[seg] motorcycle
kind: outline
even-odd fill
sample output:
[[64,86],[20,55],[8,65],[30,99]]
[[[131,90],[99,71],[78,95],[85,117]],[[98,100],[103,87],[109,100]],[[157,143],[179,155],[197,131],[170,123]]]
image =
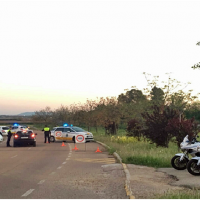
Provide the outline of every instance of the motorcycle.
[[189,155],[190,155],[195,158],[199,156],[200,159],[200,142],[197,141],[196,138],[193,138],[191,142],[189,140],[187,135],[183,140],[183,141],[180,145],[180,147],[183,152],[184,153],[179,153],[175,154],[175,156],[171,159],[171,163],[172,167],[176,169],[177,170],[185,170],[190,159],[189,160]]

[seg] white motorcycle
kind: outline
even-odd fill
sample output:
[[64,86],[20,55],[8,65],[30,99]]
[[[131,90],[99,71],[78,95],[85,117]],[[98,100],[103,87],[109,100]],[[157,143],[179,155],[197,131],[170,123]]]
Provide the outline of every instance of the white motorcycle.
[[183,152],[184,153],[179,153],[175,154],[175,156],[171,159],[171,163],[172,167],[178,170],[185,170],[189,161],[189,155],[196,158],[196,157],[200,156],[200,151],[198,151],[198,149],[200,150],[200,142],[197,141],[196,138],[193,138],[192,142],[190,142],[187,135],[184,139],[182,143],[181,142],[180,147]]
[[187,169],[189,173],[196,176],[200,176],[200,146],[197,146],[196,151],[198,151],[198,154],[189,161],[187,165]]

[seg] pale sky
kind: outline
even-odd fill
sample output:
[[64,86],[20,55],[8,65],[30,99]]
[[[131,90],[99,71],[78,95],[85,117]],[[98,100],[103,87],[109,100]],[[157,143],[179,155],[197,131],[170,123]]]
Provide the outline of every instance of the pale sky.
[[90,1],[28,1],[0,1],[0,114],[17,114],[39,110],[49,105],[53,110],[63,105],[69,105],[75,103],[85,103],[87,98],[95,101],[96,97],[117,96],[133,86],[141,90],[147,86],[143,71],[154,76],[160,76],[160,81],[167,81],[165,73],[172,72],[170,76],[183,83],[192,82],[185,90],[193,89],[195,94],[200,92],[200,70],[194,70],[190,67],[200,61],[200,46],[195,45],[200,39],[200,1],[121,1],[106,0],[98,1],[94,0]]

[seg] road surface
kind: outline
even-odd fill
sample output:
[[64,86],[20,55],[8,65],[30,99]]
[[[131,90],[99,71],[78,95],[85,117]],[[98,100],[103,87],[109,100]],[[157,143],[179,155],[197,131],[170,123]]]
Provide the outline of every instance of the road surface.
[[[30,146],[26,147],[6,147],[6,137],[4,137],[4,141],[0,144],[0,161],[1,165],[0,176],[0,198],[3,199],[106,199],[128,199],[124,188],[125,180],[125,174],[121,165],[122,164],[117,163],[114,157],[107,152],[104,148],[95,142],[91,142],[84,144],[76,144],[77,150],[72,149],[75,147],[73,142],[63,143],[66,145],[62,147],[62,142],[48,143],[44,144],[43,131],[35,131],[38,133],[37,138],[37,146],[35,147]],[[102,152],[95,153],[98,147],[99,147]],[[13,141],[11,137],[11,146]]]

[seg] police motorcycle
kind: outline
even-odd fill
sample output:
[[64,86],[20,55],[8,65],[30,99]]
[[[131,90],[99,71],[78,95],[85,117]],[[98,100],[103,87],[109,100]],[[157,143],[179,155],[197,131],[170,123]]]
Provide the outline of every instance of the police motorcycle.
[[[196,139],[196,137],[191,140],[193,141],[189,142],[188,135],[183,139],[183,141],[180,145],[180,147],[183,152],[184,153],[179,153],[175,154],[175,156],[171,159],[171,163],[172,167],[178,170],[185,170],[189,161],[189,155],[193,156],[191,157],[199,158],[200,160],[200,141],[199,143]],[[199,162],[200,164],[200,161]]]
[[188,163],[187,165],[187,169],[189,173],[195,176],[200,176],[200,146],[198,146],[197,145],[196,150],[198,153],[198,155],[196,152],[196,156],[192,158],[191,159]]

